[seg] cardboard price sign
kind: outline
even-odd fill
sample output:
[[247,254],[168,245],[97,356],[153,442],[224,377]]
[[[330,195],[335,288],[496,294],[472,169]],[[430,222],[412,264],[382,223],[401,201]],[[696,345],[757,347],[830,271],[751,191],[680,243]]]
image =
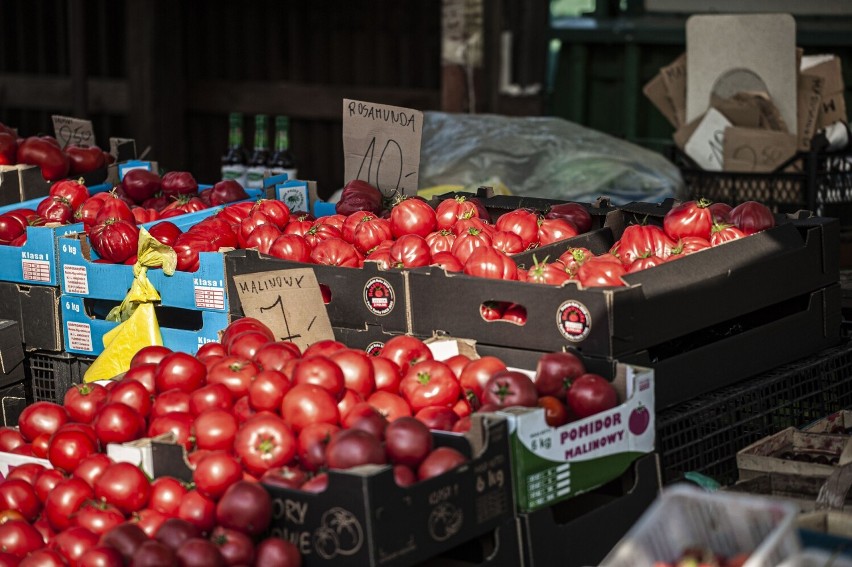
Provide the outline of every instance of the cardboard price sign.
[[96,145],[94,132],[92,122],[87,120],[56,115],[52,116],[54,128],[55,136],[62,148],[70,144],[92,146]]
[[245,316],[257,318],[272,330],[277,340],[291,341],[298,345],[302,351],[311,344],[320,340],[335,338],[323,300],[319,285],[312,269],[289,269],[234,276],[240,302]]
[[423,112],[407,108],[343,99],[343,138],[345,173],[344,182],[359,179],[379,188],[387,198],[396,194],[415,195],[418,188],[418,181],[423,118]]

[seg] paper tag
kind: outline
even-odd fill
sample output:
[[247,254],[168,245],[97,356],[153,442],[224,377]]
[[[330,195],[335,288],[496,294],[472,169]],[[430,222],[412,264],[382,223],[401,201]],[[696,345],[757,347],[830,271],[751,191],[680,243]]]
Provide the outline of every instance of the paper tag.
[[89,291],[87,270],[86,266],[67,264],[63,265],[63,274],[65,286],[63,291],[67,293],[84,295],[88,295]]
[[94,351],[93,346],[91,329],[90,325],[86,323],[67,321],[66,326],[68,341],[68,347],[71,349],[90,352]]
[[686,143],[684,152],[691,157],[702,169],[709,171],[721,171],[723,166],[723,156],[722,152],[725,129],[732,125],[719,111],[711,108],[704,117],[698,127]]
[[92,146],[96,145],[92,121],[56,115],[52,116],[54,126],[55,136],[62,148],[70,144]]
[[379,188],[385,196],[390,197],[396,194],[415,195],[418,188],[420,154],[423,120],[423,113],[414,109],[343,99],[343,140],[345,171],[344,182],[359,179]]
[[234,280],[244,315],[248,317],[254,317],[265,323],[273,332],[278,340],[290,341],[296,344],[303,350],[312,343],[326,339],[333,339],[334,335],[316,276],[311,268],[281,270],[234,276]]

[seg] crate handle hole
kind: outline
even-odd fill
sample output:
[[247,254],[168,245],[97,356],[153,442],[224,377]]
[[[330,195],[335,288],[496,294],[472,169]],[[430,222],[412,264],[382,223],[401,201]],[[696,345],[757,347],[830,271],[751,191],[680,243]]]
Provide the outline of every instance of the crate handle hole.
[[480,305],[480,314],[483,320],[489,323],[508,323],[520,326],[525,326],[527,319],[527,309],[522,305],[514,302],[489,300],[484,302]]

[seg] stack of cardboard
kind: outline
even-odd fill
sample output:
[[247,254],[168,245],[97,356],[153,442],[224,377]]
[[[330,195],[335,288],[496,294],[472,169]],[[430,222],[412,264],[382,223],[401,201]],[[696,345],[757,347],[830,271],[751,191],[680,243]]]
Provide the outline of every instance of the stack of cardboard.
[[687,52],[665,67],[644,87],[643,92],[676,129],[673,137],[676,145],[700,167],[708,171],[773,172],[799,151],[808,151],[816,133],[838,122],[846,123],[846,110],[843,95],[844,89],[840,59],[833,55],[804,56],[802,50],[795,47],[795,23],[789,15],[739,15],[735,16],[694,16],[687,24]]

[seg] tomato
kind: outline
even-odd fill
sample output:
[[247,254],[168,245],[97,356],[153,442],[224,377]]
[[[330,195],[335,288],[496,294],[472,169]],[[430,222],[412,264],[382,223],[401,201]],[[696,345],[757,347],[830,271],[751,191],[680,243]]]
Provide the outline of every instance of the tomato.
[[344,349],[332,353],[329,357],[342,371],[345,387],[355,391],[365,398],[369,396],[376,388],[375,371],[370,357],[363,352],[352,349]]
[[343,240],[342,231],[331,224],[324,223],[322,218],[318,220],[305,232],[304,237],[307,243],[313,248],[320,242],[334,238]]
[[75,212],[75,221],[83,222],[85,231],[88,232],[97,222],[97,216],[105,200],[111,197],[109,193],[106,192],[93,195],[82,204]]
[[19,237],[25,233],[28,223],[23,222],[17,216],[9,214],[2,214],[0,217],[0,244],[8,244],[13,240]]
[[282,402],[281,414],[287,425],[297,433],[311,423],[328,423],[336,425],[341,421],[337,405],[337,401],[329,391],[322,387],[314,384],[300,384],[294,386],[286,393]]
[[715,246],[748,236],[745,232],[732,225],[723,225],[717,224],[713,226],[710,242],[711,246]]
[[141,545],[149,539],[142,529],[137,525],[131,522],[127,522],[112,529],[102,536],[98,545],[110,547],[117,550],[128,564],[132,561],[134,555]]
[[[253,378],[258,373],[258,368],[254,363],[236,356],[226,356],[212,365],[207,375],[207,383],[212,384],[220,384],[226,386],[234,400],[247,395]],[[257,331],[248,331],[236,337],[230,346],[238,351],[255,338],[264,344],[268,343],[268,337]],[[247,354],[257,352],[252,347]]]
[[526,249],[522,238],[513,232],[507,231],[498,231],[495,232],[491,241],[491,245],[496,249],[506,254],[516,254],[522,252]]
[[261,370],[270,370],[281,371],[289,360],[299,358],[301,354],[298,346],[291,342],[285,341],[270,342],[262,347],[255,353],[254,362]]
[[28,554],[44,547],[44,540],[36,529],[26,522],[19,520],[12,520],[0,525],[0,549],[6,552],[22,558]]
[[51,527],[55,530],[60,531],[73,525],[72,515],[77,511],[84,502],[94,497],[93,489],[84,480],[72,477],[57,484],[47,497],[45,502],[44,513]]
[[242,248],[255,248],[261,253],[268,255],[272,245],[282,234],[279,228],[272,224],[265,224],[256,228],[246,239]]
[[391,266],[397,268],[412,268],[429,265],[431,261],[431,253],[428,244],[425,239],[417,235],[411,234],[400,236],[389,250]]
[[[638,258],[628,266],[627,273],[633,273],[657,266],[668,261],[652,254],[651,256]],[[671,259],[673,256],[669,256]]]
[[132,515],[131,522],[141,528],[149,538],[152,538],[160,527],[168,517],[159,512],[149,508],[146,508]]
[[537,401],[537,405],[545,410],[545,420],[548,425],[552,427],[559,427],[571,421],[571,418],[565,403],[556,397],[547,395],[539,397]]
[[537,390],[531,379],[521,372],[507,369],[495,372],[487,382],[483,388],[482,400],[484,404],[494,404],[500,407],[522,406],[529,407],[535,407],[538,396]]
[[193,419],[192,415],[187,412],[177,412],[171,412],[152,418],[147,431],[147,436],[153,438],[168,433],[172,434],[176,443],[182,445],[189,451],[192,447],[192,427]]
[[[393,268],[390,256],[390,248],[377,248],[371,252],[366,256],[364,262],[369,261],[377,264],[378,269],[383,270],[389,270]],[[327,304],[330,301],[326,301]]]
[[451,250],[452,255],[456,257],[463,265],[472,254],[477,248],[491,246],[492,242],[492,237],[491,233],[478,228],[471,227],[464,232],[460,233],[454,241]]
[[292,460],[296,452],[296,442],[293,434],[285,421],[273,414],[264,412],[251,417],[241,425],[233,444],[234,450],[243,466],[250,474],[261,475],[268,469],[285,465]]
[[375,217],[369,216],[363,218],[354,228],[350,242],[354,245],[356,249],[362,253],[366,254],[377,246],[383,241],[392,239],[393,237],[389,221]]
[[537,215],[528,210],[523,209],[519,209],[505,213],[498,218],[495,224],[495,228],[499,231],[506,231],[513,232],[521,237],[525,249],[533,247],[537,245],[539,240],[539,223]]
[[122,555],[114,548],[102,545],[98,545],[86,551],[78,560],[77,567],[121,567],[124,565]]
[[243,423],[251,417],[259,413],[251,407],[249,401],[249,396],[241,397],[235,402],[233,412],[239,423]]
[[90,455],[97,452],[97,443],[84,433],[73,431],[59,431],[51,437],[48,449],[48,457],[53,467],[64,472],[69,473],[73,471],[81,461]]
[[433,255],[440,252],[451,252],[452,246],[457,236],[452,231],[444,229],[431,233],[424,238],[429,247],[430,254]]
[[304,470],[311,471],[316,471],[325,467],[326,463],[326,447],[332,435],[341,429],[339,426],[328,423],[314,423],[306,426],[299,432],[297,440],[297,453],[300,465]]
[[730,224],[730,214],[733,208],[732,206],[726,203],[718,202],[712,204],[709,206],[713,219],[714,223]]
[[661,258],[666,258],[671,254],[671,250],[676,247],[675,242],[665,234],[662,228],[652,225],[631,225],[625,228],[620,239],[611,249],[611,253],[616,254],[624,265],[629,265],[638,258],[654,254]]
[[586,372],[583,361],[575,354],[568,352],[554,352],[544,354],[539,357],[536,367],[534,382],[537,391],[540,396],[551,396],[564,401],[567,390],[570,386],[572,380]]
[[175,388],[159,394],[154,400],[152,407],[150,418],[154,419],[173,412],[190,413],[190,394],[181,390]]
[[67,204],[71,207],[72,211],[76,211],[90,196],[89,191],[81,180],[65,180],[59,181],[51,185],[48,195]]
[[44,503],[52,490],[61,482],[65,480],[64,476],[60,471],[53,469],[45,469],[38,474],[34,480],[33,485],[40,502]]
[[129,206],[125,201],[110,193],[110,197],[104,199],[101,206],[98,210],[95,220],[95,224],[106,223],[110,221],[125,221],[135,226],[135,219]]
[[427,425],[429,429],[433,430],[452,431],[453,426],[460,418],[452,408],[443,406],[426,406],[415,413],[415,418]]
[[301,217],[293,217],[283,229],[283,233],[304,237],[308,230],[314,225],[315,221],[312,216],[310,219],[306,218],[302,219]]
[[16,448],[25,444],[26,442],[19,431],[10,427],[0,427],[0,451],[6,452],[10,452]]
[[518,280],[518,271],[516,263],[507,255],[489,246],[484,246],[474,250],[464,263],[464,273],[473,276],[496,279],[514,280]]
[[[216,510],[216,504],[213,500],[206,497],[194,489],[187,492],[180,504],[177,518],[184,520],[194,526],[199,531],[203,533],[207,533],[215,526],[216,520],[215,514]],[[161,527],[157,534],[158,539],[161,532],[169,525],[168,519]]]
[[255,565],[273,565],[283,567],[301,567],[302,563],[301,555],[298,547],[293,542],[276,537],[269,537],[260,542],[256,550],[256,561]]
[[423,200],[416,198],[409,198],[401,201],[391,209],[390,218],[390,223],[393,236],[397,239],[406,234],[415,234],[424,238],[437,228],[437,221],[436,212]]
[[451,407],[457,401],[461,392],[459,384],[449,367],[444,363],[433,360],[425,360],[410,366],[403,378],[400,385],[400,391],[413,411],[417,412],[425,407],[434,405]]
[[250,317],[243,317],[231,323],[227,326],[221,337],[221,343],[227,348],[231,343],[234,337],[240,334],[250,330],[258,331],[266,335],[271,342],[275,340],[273,332],[260,320]]
[[313,262],[319,264],[346,267],[359,267],[363,261],[363,256],[356,250],[354,246],[346,242],[340,238],[330,238],[322,241],[315,244],[310,257]]
[[625,268],[620,262],[611,260],[609,255],[597,256],[587,259],[580,267],[577,272],[577,278],[583,287],[595,287],[608,286],[613,287],[624,286],[625,284],[621,278],[626,272]]
[[334,433],[326,448],[327,466],[332,469],[347,469],[367,464],[385,464],[387,460],[384,450],[379,439],[366,431],[358,429],[347,429]]
[[387,359],[395,363],[399,368],[400,374],[405,374],[408,370],[410,366],[426,360],[433,360],[433,356],[431,351],[427,345],[420,339],[406,335],[397,335],[388,340],[385,344],[379,356]]
[[270,255],[279,258],[296,262],[311,263],[311,247],[303,237],[295,234],[282,234],[275,239],[270,246],[267,252]]
[[238,427],[237,419],[227,410],[216,408],[211,408],[200,413],[193,422],[192,427],[196,445],[200,449],[204,449],[213,451],[220,450],[230,450],[233,446]]
[[67,422],[69,418],[68,414],[63,407],[55,403],[42,401],[28,406],[21,412],[18,421],[19,430],[24,439],[28,441],[34,440],[38,435],[43,434],[51,435]]
[[559,286],[570,279],[570,275],[558,264],[549,264],[545,262],[541,262],[535,261],[534,266],[527,271],[527,281],[531,283],[536,283]]
[[223,384],[209,384],[191,393],[189,399],[189,411],[193,416],[197,416],[204,411],[210,409],[216,409],[229,410],[233,408],[234,398],[229,389]]
[[383,195],[377,188],[364,181],[357,179],[348,182],[344,187],[336,207],[337,214],[350,215],[360,211],[365,211],[377,215],[381,213],[382,207]]
[[255,555],[254,542],[249,536],[239,531],[220,527],[216,527],[210,537],[211,542],[216,545],[227,565],[244,565],[248,566],[254,564]]
[[120,511],[117,507],[104,501],[87,501],[81,507],[75,515],[73,520],[75,525],[99,536],[105,533],[125,521],[124,513]]
[[96,170],[105,167],[106,163],[103,151],[96,146],[80,146],[73,144],[69,144],[64,149],[65,154],[69,157],[70,175],[76,175],[88,173]]
[[188,491],[185,485],[175,478],[169,477],[160,477],[151,482],[151,487],[149,501],[149,507],[169,517],[176,517],[181,501]]
[[217,360],[227,355],[225,347],[221,343],[215,342],[208,342],[201,346],[196,353],[196,357],[203,362],[209,367],[208,361],[213,360]]
[[89,237],[93,248],[101,258],[112,263],[122,263],[137,253],[139,231],[135,224],[122,220],[117,221],[108,221],[97,224],[90,230]]
[[379,390],[370,395],[366,402],[375,407],[390,423],[403,416],[412,416],[412,410],[409,404],[402,396],[385,391]]
[[353,390],[345,389],[339,400],[337,405],[342,424],[346,427],[345,419],[348,413],[356,406],[364,402],[364,397]]
[[550,207],[545,215],[545,219],[562,219],[572,224],[576,229],[578,233],[583,233],[588,232],[591,228],[592,222],[592,218],[586,207],[578,203],[559,203]]
[[200,266],[199,252],[214,252],[219,248],[206,237],[190,232],[179,235],[172,247],[175,251],[177,255],[177,267],[178,271],[194,272],[198,270]]
[[272,499],[267,490],[258,483],[247,481],[238,481],[227,489],[225,493],[216,505],[215,520],[220,526],[230,529],[236,529],[252,537],[256,537],[265,533],[271,523],[273,510]]
[[670,238],[677,240],[687,236],[709,239],[714,217],[710,208],[710,201],[702,199],[698,201],[687,201],[672,208],[665,216],[663,220],[663,227],[665,232]]
[[467,457],[455,449],[448,447],[438,447],[429,453],[417,469],[417,478],[422,481],[443,474],[448,471],[456,468],[467,461]]
[[[270,469],[260,478],[260,482],[265,485],[291,489],[298,489],[304,481],[308,478],[308,474],[305,469],[300,468],[293,466],[285,466],[276,468]],[[301,463],[301,458],[299,446],[299,440],[304,433],[304,430],[297,440],[297,453]],[[324,445],[322,450],[324,453]]]
[[195,195],[198,191],[198,185],[191,173],[184,171],[172,171],[165,174],[162,178],[161,184],[163,194],[167,196],[190,195]]
[[136,465],[124,462],[119,462],[106,469],[95,486],[95,496],[112,504],[124,513],[128,514],[142,509],[147,503],[150,495],[150,483],[144,472]]
[[22,479],[16,478],[7,479],[0,484],[0,510],[13,510],[19,512],[27,521],[31,522],[35,520],[41,511],[42,505],[33,486],[28,482]]
[[137,203],[142,203],[161,191],[162,187],[162,181],[160,177],[157,173],[141,168],[137,168],[126,172],[121,182],[121,187],[126,195]]
[[158,391],[163,392],[176,388],[188,393],[195,390],[203,385],[206,377],[207,371],[205,366],[193,356],[182,352],[172,352],[164,357],[159,364],[155,374],[155,381]]
[[107,402],[120,402],[128,405],[145,418],[149,415],[152,405],[151,396],[149,391],[142,382],[135,380],[120,380],[108,393]]
[[[213,185],[210,195],[210,202],[212,206],[215,206],[242,200],[247,199],[248,195],[242,186],[234,180],[228,179],[219,182]],[[251,208],[251,203],[247,205]]]
[[63,198],[59,197],[47,197],[39,203],[36,210],[38,215],[46,221],[63,224],[67,224],[73,219],[74,211],[69,202]]
[[384,391],[395,394],[399,392],[399,385],[402,376],[396,363],[387,358],[379,356],[368,357],[374,372],[375,390]]
[[431,265],[438,266],[447,272],[460,272],[464,269],[462,263],[454,256],[450,253],[446,252],[440,252],[433,255]]
[[70,167],[70,163],[68,158],[59,147],[43,137],[31,136],[18,143],[16,160],[18,164],[28,164],[40,166],[42,176],[45,180],[52,181],[67,177]]
[[32,449],[32,454],[36,457],[46,459],[49,446],[49,441],[52,436],[46,433],[41,433],[33,440],[31,445]]
[[243,471],[237,459],[224,450],[209,451],[197,464],[193,472],[193,480],[199,493],[212,500],[217,501],[229,486],[242,479]]
[[35,480],[40,473],[47,469],[42,465],[37,463],[24,463],[10,468],[8,473],[5,480],[16,479],[22,480],[34,486]]
[[748,201],[738,205],[731,210],[729,216],[730,222],[747,235],[750,235],[774,227],[776,223],[772,211],[764,204],[754,201]]
[[676,259],[681,258],[689,254],[711,247],[710,241],[708,239],[697,237],[684,237],[679,240],[677,246],[672,250],[672,254],[669,259]]
[[18,565],[18,567],[65,567],[67,564],[63,555],[58,552],[51,549],[41,549],[28,554]]
[[544,219],[538,221],[539,225],[538,230],[539,245],[543,246],[571,238],[577,235],[578,231],[573,224],[566,220],[562,219]]
[[161,218],[168,218],[188,213],[197,212],[208,208],[208,205],[204,203],[200,198],[187,195],[180,195],[182,196],[172,197],[174,200],[161,210]]
[[103,446],[109,443],[122,443],[138,439],[145,433],[145,419],[133,409],[125,404],[116,402],[110,402],[103,405],[96,415],[93,425],[98,438]]
[[478,359],[473,360],[467,364],[459,375],[459,383],[464,397],[477,409],[481,404],[483,389],[491,377],[497,372],[506,369],[506,364],[498,358],[493,356],[484,356]]
[[480,214],[475,202],[470,200],[464,196],[457,196],[452,199],[446,199],[440,202],[436,208],[436,225],[439,230],[451,229],[455,225],[457,221],[472,218],[478,218]]
[[81,460],[77,466],[73,471],[72,476],[83,480],[94,488],[95,483],[99,480],[104,471],[114,462],[105,453],[95,453]]
[[149,208],[148,209],[141,207],[135,207],[131,209],[136,224],[142,224],[152,222],[159,219],[159,213],[155,209]]
[[18,147],[16,136],[4,131],[0,131],[0,165],[14,165],[17,163],[16,159]]
[[338,399],[342,396],[345,385],[344,373],[341,369],[332,359],[320,355],[318,356],[308,356],[296,362],[293,372],[292,381],[294,385],[305,384],[314,384],[323,387]]
[[609,381],[599,375],[588,373],[580,376],[573,380],[567,392],[566,397],[567,404],[573,415],[580,419],[614,408],[618,405],[618,398],[615,390]]

